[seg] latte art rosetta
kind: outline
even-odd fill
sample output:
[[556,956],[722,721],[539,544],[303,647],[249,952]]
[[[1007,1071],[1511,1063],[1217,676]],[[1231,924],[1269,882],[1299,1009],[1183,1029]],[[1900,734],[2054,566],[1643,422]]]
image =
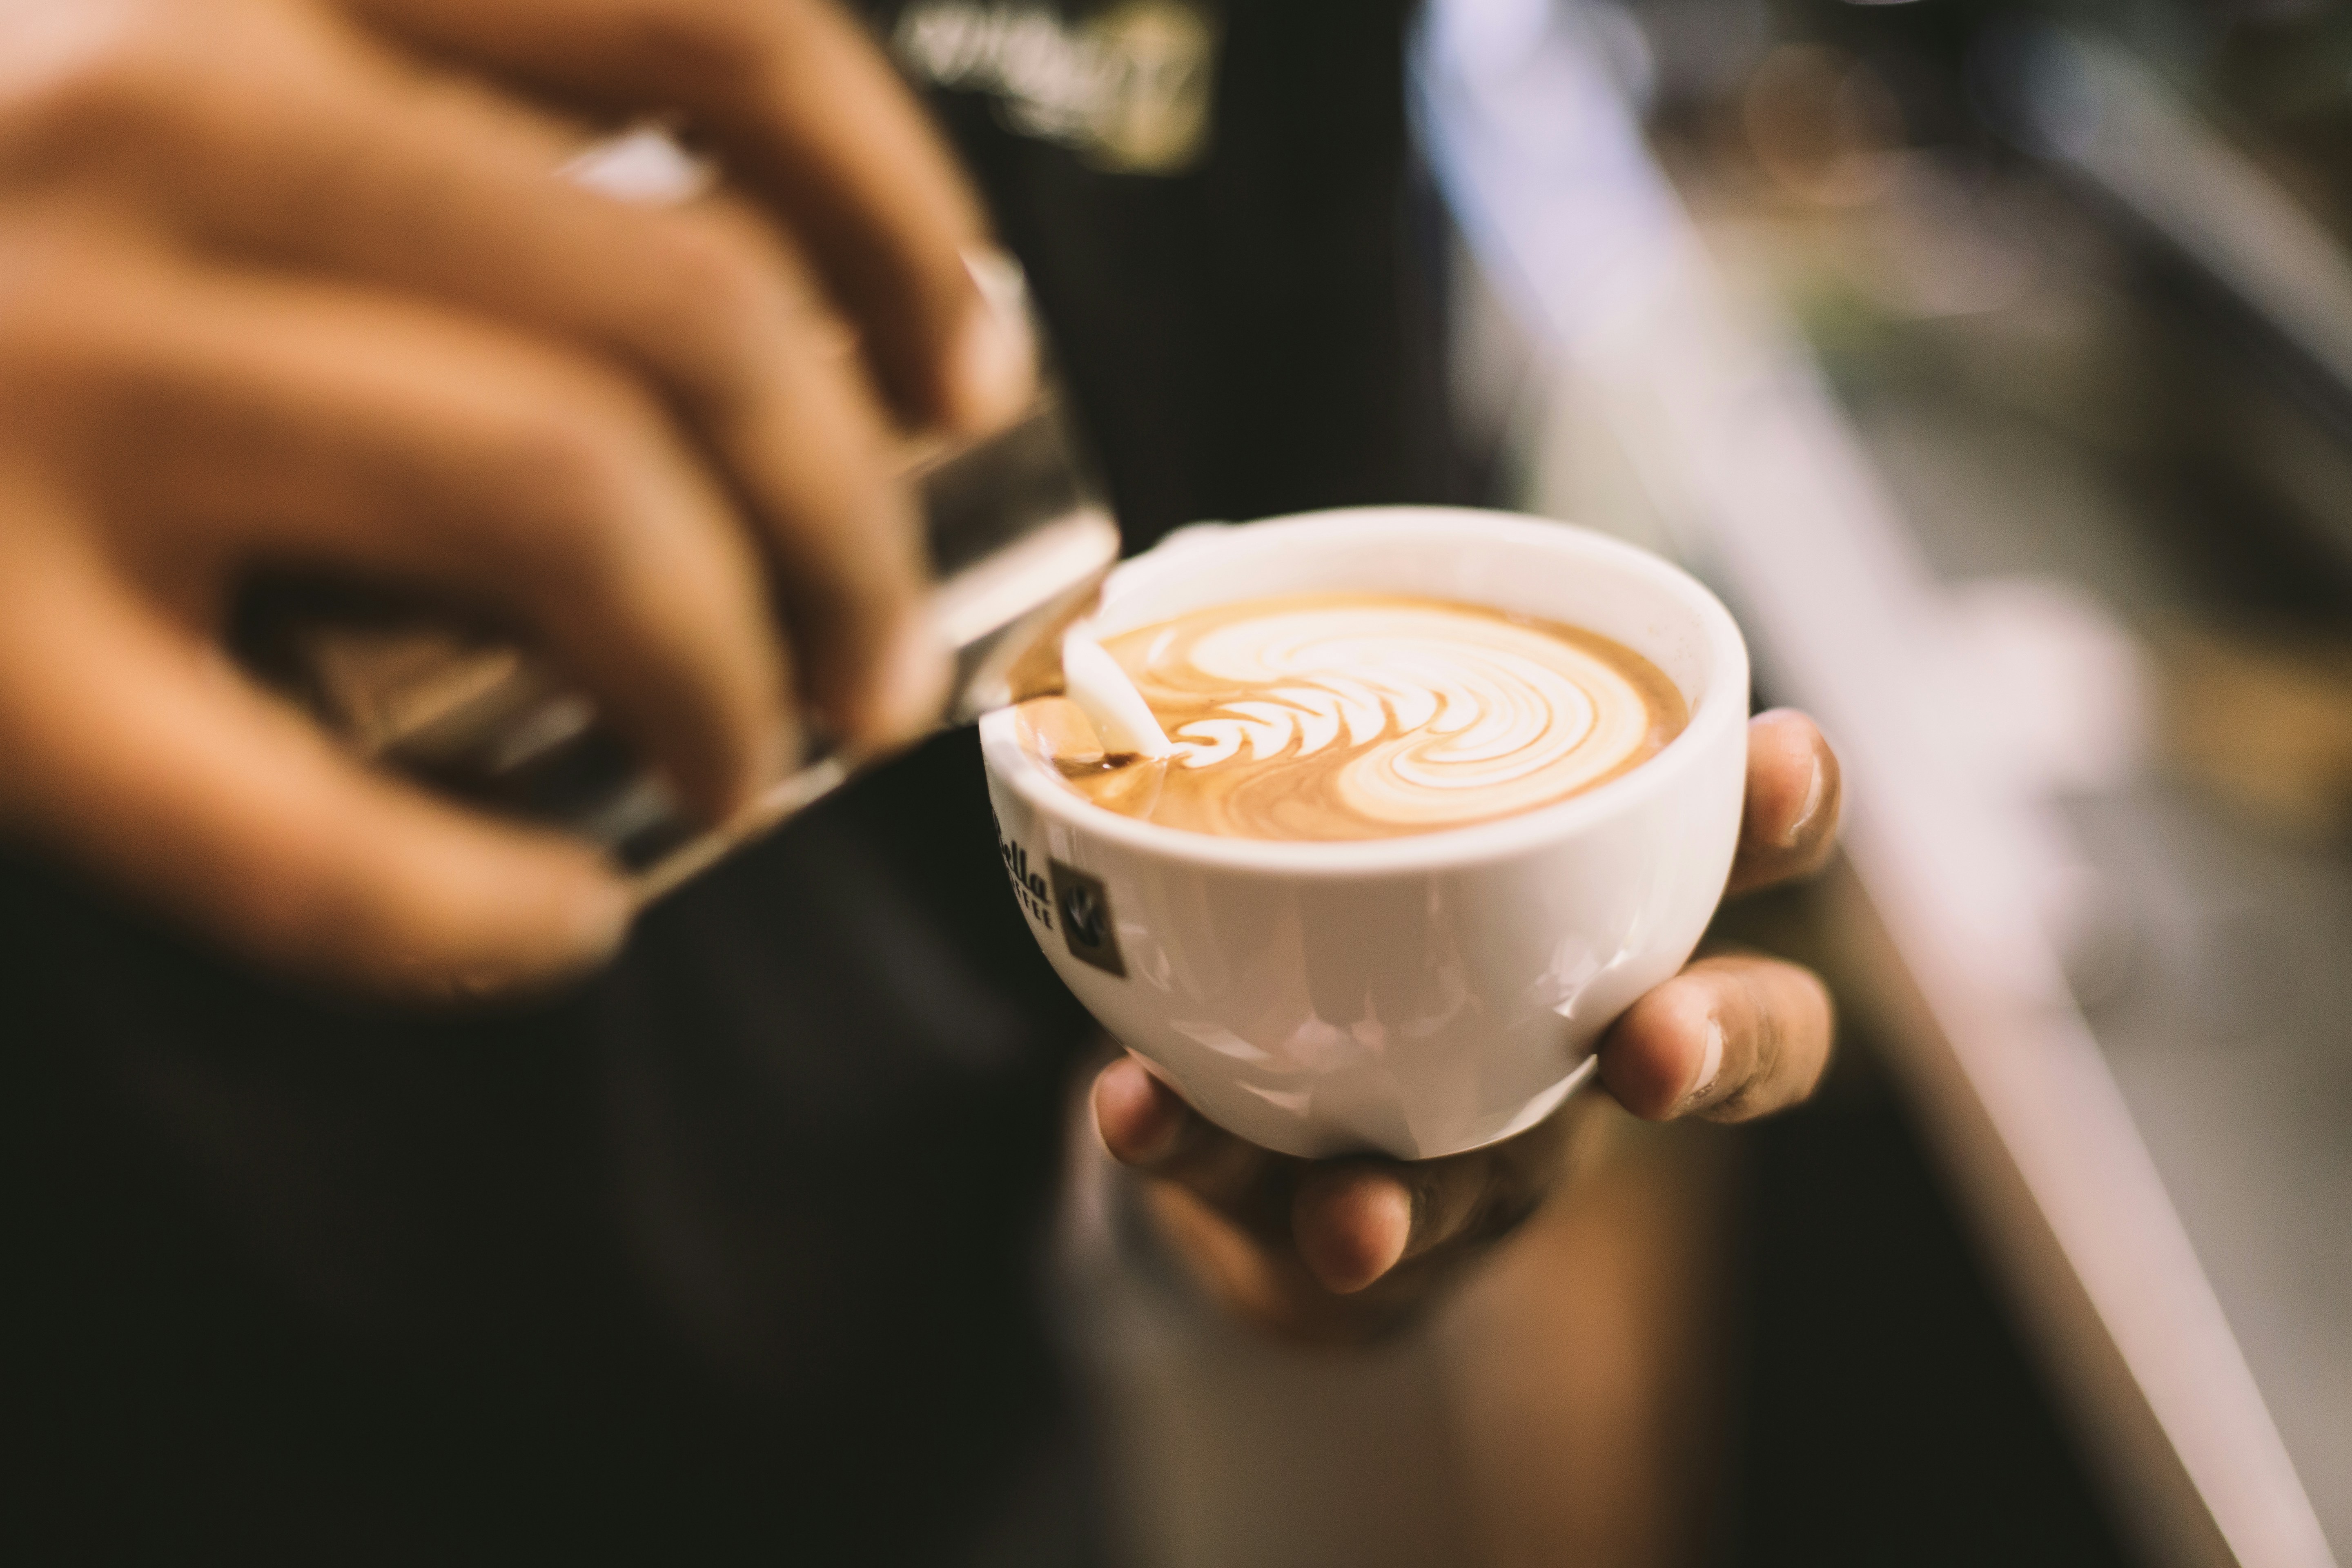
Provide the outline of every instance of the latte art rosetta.
[[1132,679],[1175,746],[1165,763],[1072,756],[1073,743],[1041,717],[1030,726],[1076,787],[1101,805],[1165,825],[1235,837],[1290,839],[1366,838],[1432,831],[1534,809],[1591,787],[1654,754],[1685,723],[1685,703],[1669,680],[1632,651],[1588,633],[1448,602],[1400,595],[1317,595],[1225,605],[1105,639],[1103,646]]

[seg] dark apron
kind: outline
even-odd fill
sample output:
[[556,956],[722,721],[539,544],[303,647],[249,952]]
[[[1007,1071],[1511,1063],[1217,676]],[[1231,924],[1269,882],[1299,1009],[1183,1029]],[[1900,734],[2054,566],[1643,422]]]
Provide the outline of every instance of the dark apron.
[[[556,1002],[460,1020],[373,1011],[257,977],[19,851],[0,861],[0,1203],[8,1250],[5,1407],[12,1450],[0,1542],[60,1539],[88,1561],[221,1553],[340,1563],[458,1558],[1072,1563],[1094,1560],[1087,1447],[1043,1308],[1044,1257],[1068,1079],[1086,1022],[1040,961],[1003,887],[970,733],[940,739],[877,773],[656,909],[610,973]],[[970,53],[912,61],[1029,268],[1137,545],[1178,522],[1364,500],[1449,500],[1432,279],[1414,243],[1396,12],[1366,0],[1243,6],[1208,29],[1187,140],[1183,15],[1064,16],[1065,37],[1108,49],[1141,99],[1076,101]],[[887,15],[876,26],[907,50],[911,23]]]

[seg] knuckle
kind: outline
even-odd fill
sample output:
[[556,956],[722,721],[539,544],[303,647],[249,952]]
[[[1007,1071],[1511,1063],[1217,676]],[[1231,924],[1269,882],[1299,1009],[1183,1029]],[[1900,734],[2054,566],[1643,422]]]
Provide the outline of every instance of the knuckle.
[[217,882],[233,895],[220,901],[217,916],[230,935],[249,952],[303,967],[316,965],[350,942],[397,935],[405,914],[393,890],[373,883],[350,847],[312,840],[268,847],[251,844],[226,846],[218,854]]
[[86,153],[116,145],[126,136],[152,133],[177,116],[190,97],[191,81],[203,68],[203,51],[188,48],[189,31],[180,25],[183,6],[150,2],[53,8],[52,24],[27,38],[14,38],[17,56],[0,75],[0,124],[5,124],[8,144],[19,160]]
[[0,436],[16,436],[18,445],[69,428],[89,429],[94,410],[111,404],[116,417],[125,393],[148,378],[141,371],[156,356],[136,333],[125,333],[122,321],[140,301],[149,279],[118,239],[63,211],[52,210],[23,234],[0,237]]
[[699,217],[676,225],[667,238],[666,261],[676,302],[687,318],[728,330],[753,322],[770,307],[773,291],[772,270],[751,237],[738,226]]
[[77,321],[68,285],[76,258],[65,254],[55,226],[37,240],[23,235],[0,238],[0,365],[9,366],[11,374],[0,377],[0,392],[25,384],[28,372],[51,354],[61,329]]
[[643,490],[635,458],[646,444],[643,427],[650,420],[625,397],[576,393],[561,400],[550,400],[516,418],[493,438],[498,494],[509,498],[509,537],[530,568],[570,588],[603,580],[624,569],[631,498]]
[[326,10],[269,0],[80,0],[77,5],[30,7],[58,22],[27,30],[0,14],[0,174],[22,180],[94,172],[109,180],[162,189],[201,171],[224,169],[264,146],[286,154],[316,152],[310,142],[336,117],[325,110],[364,76],[355,72],[370,57]]
[[700,0],[695,4],[652,7],[639,30],[639,46],[648,77],[657,80],[692,85],[697,94],[729,113],[750,115],[763,109],[764,89],[788,44],[790,14],[801,8],[793,0],[780,5],[772,0]]
[[656,265],[649,269],[651,328],[682,357],[690,390],[708,397],[732,398],[743,396],[753,384],[762,344],[772,340],[790,309],[789,266],[780,245],[751,220],[698,213],[667,215],[658,226]]

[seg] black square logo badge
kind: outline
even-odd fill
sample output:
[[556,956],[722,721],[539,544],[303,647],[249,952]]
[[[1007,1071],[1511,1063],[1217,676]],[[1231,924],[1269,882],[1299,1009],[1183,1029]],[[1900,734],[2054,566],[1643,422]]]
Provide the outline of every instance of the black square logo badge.
[[1107,893],[1101,879],[1055,860],[1048,860],[1052,892],[1069,951],[1075,958],[1123,979],[1125,971]]

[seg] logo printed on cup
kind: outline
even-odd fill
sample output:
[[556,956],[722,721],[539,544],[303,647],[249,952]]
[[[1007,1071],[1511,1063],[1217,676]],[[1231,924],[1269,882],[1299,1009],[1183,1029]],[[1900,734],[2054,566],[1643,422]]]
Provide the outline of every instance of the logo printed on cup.
[[1072,956],[1122,979],[1126,973],[1110,910],[1108,894],[1102,880],[1056,860],[1048,860],[1055,907],[1060,910],[1065,939]]
[[995,821],[999,854],[1012,886],[1025,913],[1050,931],[1054,924],[1047,883],[1032,869],[1026,848],[1013,842],[992,807],[992,816]]

